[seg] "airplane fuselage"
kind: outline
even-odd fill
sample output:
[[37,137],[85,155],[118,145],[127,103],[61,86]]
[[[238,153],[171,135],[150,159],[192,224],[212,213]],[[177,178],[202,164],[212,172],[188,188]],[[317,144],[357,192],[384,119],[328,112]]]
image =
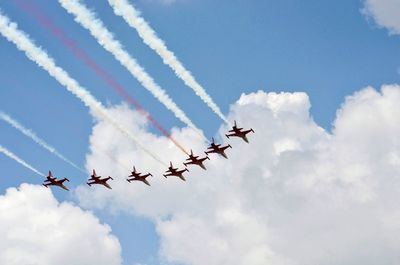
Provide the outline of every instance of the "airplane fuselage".
[[102,181],[98,181],[98,182],[93,181],[91,182],[86,183],[90,186],[93,185],[102,185],[109,189],[112,189],[108,183]]
[[102,179],[101,179],[99,175],[99,177],[95,176],[92,176],[87,183],[87,185],[91,186],[92,185],[102,185],[107,188],[110,189],[112,189],[110,185],[106,182],[111,179],[113,178],[109,177],[106,178]]
[[53,182],[51,183],[45,183],[42,185],[46,187],[47,189],[48,187],[49,186],[56,186],[68,191],[70,190],[62,183],[58,182]]
[[221,147],[214,145],[210,146],[210,150],[205,152],[207,154],[211,153],[215,153],[220,155],[227,159],[228,159],[227,154],[226,156],[225,150],[228,148],[233,148],[229,145],[222,147]]
[[166,171],[170,173],[164,174],[165,179],[166,178],[169,176],[175,176],[180,178],[181,180],[186,181],[186,180],[183,175],[184,172],[189,170],[187,169],[182,170],[177,170],[169,169],[169,171]]
[[130,178],[127,179],[128,182],[134,181],[138,181],[142,182],[147,185],[150,186],[151,186],[150,184],[146,179],[147,176],[148,178],[148,175],[144,176],[142,176]]
[[208,156],[203,158],[199,159],[196,157],[192,157],[192,156],[187,160],[191,160],[188,162],[184,163],[185,166],[190,165],[197,165],[203,169],[206,170],[206,167],[205,167],[203,162],[208,159],[209,159]]
[[253,129],[248,129],[250,130],[242,131],[237,129],[232,131],[234,132],[230,134],[226,134],[226,136],[227,138],[234,137],[242,138],[246,143],[249,143],[248,139],[246,135],[251,132],[255,133]]
[[184,181],[186,181],[186,180],[182,174],[183,173],[177,174],[171,174],[173,173],[164,175],[164,177],[173,176],[175,176],[179,178]]

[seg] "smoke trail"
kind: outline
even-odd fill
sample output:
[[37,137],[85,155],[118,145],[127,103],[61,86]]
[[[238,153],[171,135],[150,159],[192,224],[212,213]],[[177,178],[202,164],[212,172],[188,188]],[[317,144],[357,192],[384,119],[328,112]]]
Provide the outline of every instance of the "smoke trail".
[[89,30],[93,37],[95,37],[99,44],[103,46],[108,51],[114,55],[114,56],[136,79],[162,103],[166,106],[166,108],[173,112],[177,118],[187,125],[195,130],[202,135],[201,133],[186,115],[173,101],[166,93],[152,78],[138,63],[135,59],[130,56],[123,48],[119,41],[115,39],[110,31],[106,28],[101,20],[97,18],[95,14],[77,0],[59,0],[59,3],[71,14],[75,16],[75,21],[77,22],[85,28]]
[[0,33],[11,42],[15,44],[19,50],[25,52],[26,56],[33,61],[39,66],[45,70],[69,91],[81,100],[91,111],[106,120],[122,133],[128,137],[140,148],[157,161],[165,165],[165,163],[149,150],[139,143],[139,141],[127,130],[118,124],[108,113],[107,109],[84,88],[79,85],[77,81],[73,79],[61,68],[57,66],[52,58],[48,56],[48,54],[32,42],[23,31],[20,31],[15,23],[11,23],[9,19],[0,13]]
[[1,111],[0,112],[0,119],[1,119],[6,122],[13,127],[21,132],[21,133],[30,138],[35,142],[56,156],[72,166],[83,173],[86,174],[86,172],[74,163],[65,157],[60,153],[53,147],[40,138],[33,132],[29,129],[26,128],[17,121],[5,113]]
[[76,57],[80,59],[90,68],[95,72],[97,76],[105,82],[129,104],[132,106],[160,131],[160,132],[179,148],[182,151],[186,154],[189,155],[185,148],[174,139],[148,112],[144,110],[142,106],[116,81],[102,68],[83,50],[78,47],[75,41],[74,41],[67,36],[65,34],[61,29],[57,27],[47,18],[34,6],[30,3],[25,2],[20,0],[16,0],[17,4],[29,14],[35,18],[40,24],[46,28],[66,46]]
[[164,63],[169,66],[182,81],[196,93],[196,95],[200,97],[224,122],[228,122],[226,118],[216,104],[201,85],[198,83],[192,75],[183,65],[174,54],[174,53],[169,50],[163,40],[158,37],[156,33],[145,20],[141,17],[140,12],[136,10],[134,6],[130,4],[125,0],[107,0],[113,9],[115,14],[123,17],[126,22],[132,27],[136,29],[143,42],[156,52],[162,59]]
[[37,170],[26,162],[14,154],[10,151],[8,150],[4,147],[0,145],[0,152],[4,154],[10,158],[14,160],[23,166],[29,169],[35,173],[43,177],[47,177],[44,174]]

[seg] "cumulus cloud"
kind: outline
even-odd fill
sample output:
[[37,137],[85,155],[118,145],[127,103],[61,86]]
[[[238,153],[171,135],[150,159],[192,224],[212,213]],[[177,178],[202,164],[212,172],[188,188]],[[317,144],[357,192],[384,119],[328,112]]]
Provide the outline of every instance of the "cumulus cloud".
[[103,265],[121,265],[120,248],[119,242],[111,233],[110,227],[99,223],[98,219],[89,212],[84,211],[68,202],[58,203],[49,190],[39,186],[23,184],[18,188],[9,188],[4,195],[0,197],[0,264],[5,265],[52,265],[56,264],[63,265],[90,265],[94,264]]
[[[120,177],[113,182],[113,190],[80,188],[76,192],[82,205],[88,207],[107,208],[112,211],[121,211],[150,218],[156,225],[161,244],[160,255],[170,262],[198,265],[202,264],[261,265],[311,265],[374,264],[397,265],[400,260],[400,210],[398,206],[400,194],[400,86],[386,85],[378,91],[370,87],[364,89],[348,97],[338,111],[332,132],[328,132],[315,123],[309,113],[311,104],[306,93],[268,93],[261,91],[242,96],[230,109],[229,120],[235,119],[245,128],[252,127],[256,133],[249,136],[250,144],[237,139],[228,140],[224,136],[228,126],[221,126],[217,138],[234,147],[228,150],[228,160],[213,155],[207,163],[207,172],[191,166],[186,182],[176,179],[164,179],[161,175],[164,169],[154,164],[126,139],[105,122],[100,121],[95,125],[90,139],[92,150],[87,157],[87,167]],[[176,162],[183,161],[184,157],[164,138],[149,133],[145,120],[125,106],[112,107],[113,116],[133,132],[153,150],[157,150],[161,156]],[[124,178],[129,172],[125,168],[133,165],[142,170],[151,170],[156,177],[150,179],[152,186],[148,187],[139,183],[127,183]],[[172,136],[199,153],[206,147],[190,129],[173,129]],[[103,152],[109,152],[118,163],[106,157]],[[102,152],[97,151],[96,146],[100,146]]]
[[363,13],[372,18],[373,18],[377,25],[387,28],[391,34],[400,34],[400,1],[396,0],[365,0],[364,6]]

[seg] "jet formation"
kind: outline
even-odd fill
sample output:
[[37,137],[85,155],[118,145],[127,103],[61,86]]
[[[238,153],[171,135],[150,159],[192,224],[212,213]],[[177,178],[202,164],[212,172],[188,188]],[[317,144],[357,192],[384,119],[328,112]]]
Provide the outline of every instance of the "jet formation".
[[[223,146],[220,144],[215,143],[214,137],[210,145],[205,152],[205,157],[195,156],[192,150],[189,156],[183,164],[186,167],[182,169],[175,168],[170,161],[170,165],[163,176],[166,178],[172,176],[180,178],[183,181],[187,181],[186,180],[182,173],[189,172],[188,165],[196,165],[200,167],[204,170],[207,170],[204,164],[205,160],[210,160],[208,154],[217,154],[227,159],[229,159],[225,152],[227,148],[233,148],[230,144]],[[247,143],[249,143],[247,136],[250,132],[254,133],[254,130],[251,128],[247,130],[238,127],[235,120],[231,130],[226,135],[227,138],[234,137],[240,138]],[[114,179],[110,176],[103,178],[101,176],[97,176],[96,172],[93,168],[92,174],[88,180],[87,185],[91,186],[94,185],[101,185],[108,189],[112,189],[108,182],[110,180]],[[126,180],[130,183],[134,181],[141,182],[149,186],[151,186],[147,178],[150,176],[154,177],[151,173],[143,174],[137,171],[134,165],[133,170]],[[43,184],[47,188],[50,186],[56,186],[65,190],[70,190],[63,183],[70,180],[66,178],[60,179],[54,178],[50,170],[49,173]]]

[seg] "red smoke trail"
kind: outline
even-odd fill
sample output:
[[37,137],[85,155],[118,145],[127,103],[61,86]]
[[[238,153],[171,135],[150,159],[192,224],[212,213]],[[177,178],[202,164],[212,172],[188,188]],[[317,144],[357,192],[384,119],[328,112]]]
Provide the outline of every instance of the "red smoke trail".
[[118,83],[103,69],[84,51],[77,46],[75,42],[66,35],[61,29],[56,26],[47,18],[33,5],[31,1],[27,2],[26,1],[16,0],[17,5],[34,18],[41,25],[48,30],[68,48],[76,57],[80,59],[97,74],[97,76],[105,82],[117,93],[127,102],[134,107],[137,111],[143,115],[166,137],[172,142],[182,151],[189,156],[189,153],[175,140],[172,137],[148,112],[144,110],[140,104]]

